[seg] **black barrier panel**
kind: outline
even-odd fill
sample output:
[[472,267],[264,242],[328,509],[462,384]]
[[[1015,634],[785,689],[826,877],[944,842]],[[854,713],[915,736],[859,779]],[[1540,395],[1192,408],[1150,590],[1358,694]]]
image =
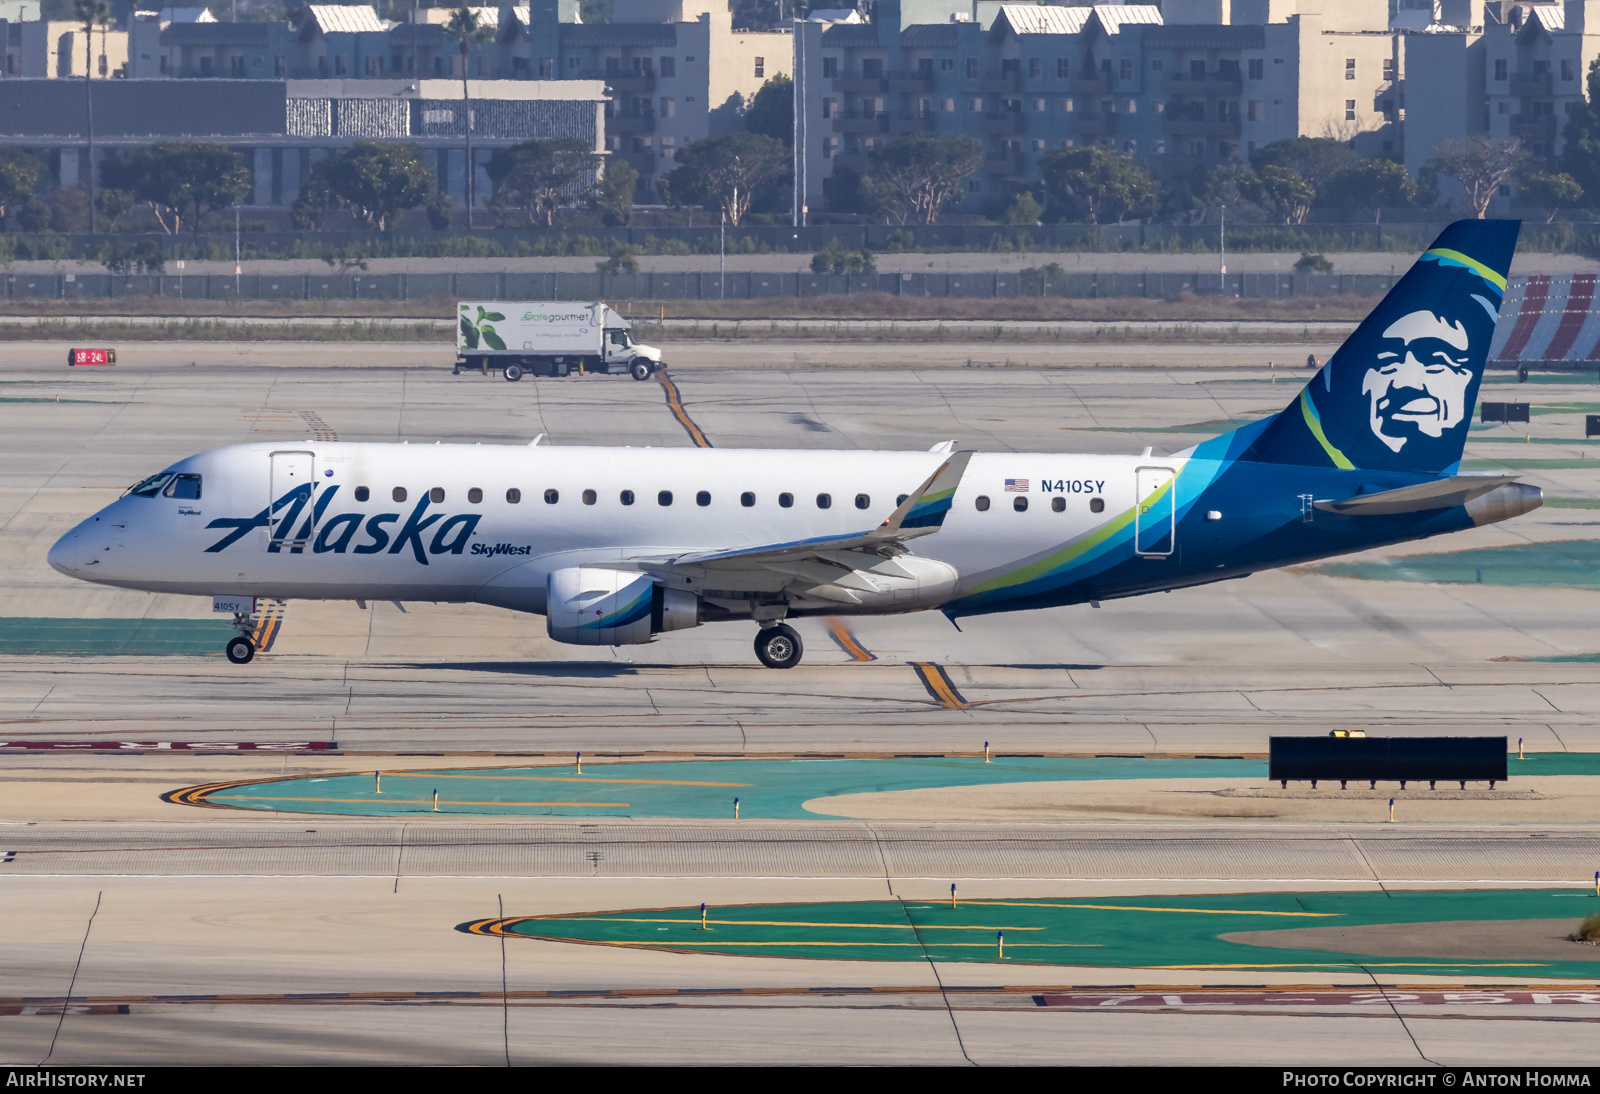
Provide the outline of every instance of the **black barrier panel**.
[[1289,737],[1269,737],[1269,779],[1276,781],[1336,780],[1341,781],[1504,781],[1507,777],[1507,737],[1405,737],[1379,738]]
[[1529,404],[1512,402],[1481,402],[1480,421],[1485,423],[1496,422],[1529,422]]
[[1600,415],[1586,415],[1585,422],[1585,437],[1591,437],[1600,435]]

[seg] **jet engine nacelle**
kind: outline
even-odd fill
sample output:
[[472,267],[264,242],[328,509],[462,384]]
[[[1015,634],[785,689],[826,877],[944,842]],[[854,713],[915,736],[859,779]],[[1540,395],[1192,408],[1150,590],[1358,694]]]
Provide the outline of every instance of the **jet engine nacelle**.
[[648,643],[656,633],[699,626],[699,600],[691,593],[665,588],[643,573],[588,567],[573,567],[554,570],[547,579],[547,630],[551,638],[564,643],[584,645],[619,645]]

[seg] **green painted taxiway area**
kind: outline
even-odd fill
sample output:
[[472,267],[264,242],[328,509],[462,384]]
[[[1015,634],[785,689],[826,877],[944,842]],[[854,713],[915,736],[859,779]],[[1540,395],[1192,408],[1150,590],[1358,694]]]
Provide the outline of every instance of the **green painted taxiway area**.
[[[903,757],[874,759],[684,761],[598,764],[477,769],[399,770],[233,783],[174,791],[167,798],[178,802],[280,812],[375,816],[401,816],[435,812],[434,791],[438,792],[437,812],[466,815],[732,818],[737,797],[741,818],[796,819],[825,816],[821,802],[808,811],[803,803],[842,794],[1008,783],[1177,778],[1266,779],[1266,760],[1229,758],[1046,757],[950,758]],[[1600,754],[1532,753],[1524,760],[1510,759],[1510,776],[1600,775]]]
[[1375,580],[1454,584],[1482,584],[1502,586],[1555,586],[1585,588],[1600,588],[1600,543],[1591,539],[1520,544],[1507,547],[1416,555],[1369,562],[1332,563],[1317,567],[1317,571],[1328,576]]
[[[1569,918],[1573,923],[1600,908],[1600,899],[1582,890],[1478,890],[1410,892],[1277,893],[1132,898],[968,900],[899,900],[708,907],[703,928],[699,906],[485,921],[461,929],[564,942],[695,953],[792,958],[1040,964],[1163,970],[1243,970],[1324,973],[1367,969],[1384,974],[1594,979],[1600,970],[1591,948],[1572,944],[1573,959],[1518,957],[1516,936],[1523,923]],[[1511,921],[1506,955],[1491,953],[1470,957],[1386,956],[1332,949],[1259,945],[1259,932],[1336,927],[1345,939],[1396,924],[1441,924],[1441,936],[1462,921]],[[1252,943],[1223,938],[1249,932]]]

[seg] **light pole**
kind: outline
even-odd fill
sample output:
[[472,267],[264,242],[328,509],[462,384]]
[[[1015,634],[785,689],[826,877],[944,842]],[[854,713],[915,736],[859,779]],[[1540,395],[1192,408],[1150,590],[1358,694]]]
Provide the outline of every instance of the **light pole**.
[[726,210],[723,210],[719,238],[719,279],[720,283],[719,298],[725,300],[725,233],[727,217]]

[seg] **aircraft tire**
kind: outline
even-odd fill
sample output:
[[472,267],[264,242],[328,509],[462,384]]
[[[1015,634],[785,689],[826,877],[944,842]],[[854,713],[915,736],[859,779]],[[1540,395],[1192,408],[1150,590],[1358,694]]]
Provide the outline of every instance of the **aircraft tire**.
[[785,623],[761,630],[755,640],[755,653],[762,664],[769,668],[782,669],[792,668],[800,662],[803,654],[803,645],[799,634]]
[[523,369],[517,365],[514,364],[505,366],[504,373],[505,380],[512,382],[519,381],[523,374]]
[[630,372],[635,381],[644,381],[649,379],[652,373],[651,363],[643,358],[637,358],[631,363]]
[[242,636],[237,636],[228,642],[225,648],[226,656],[231,663],[238,665],[248,664],[253,658],[256,649],[251,640]]

